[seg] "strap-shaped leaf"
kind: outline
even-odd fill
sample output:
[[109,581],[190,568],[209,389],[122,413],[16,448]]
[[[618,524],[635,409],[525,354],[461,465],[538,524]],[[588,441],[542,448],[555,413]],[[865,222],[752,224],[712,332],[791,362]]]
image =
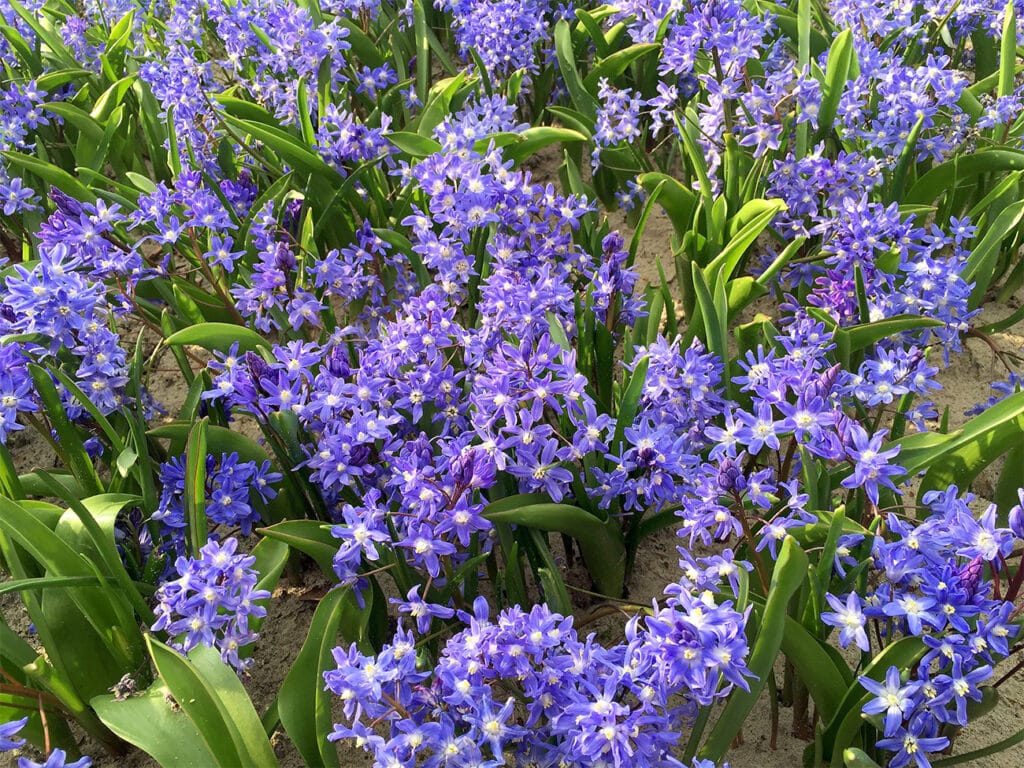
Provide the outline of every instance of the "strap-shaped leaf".
[[302,552],[315,560],[327,576],[334,578],[333,559],[339,548],[339,541],[332,536],[328,527],[318,521],[312,520],[287,520],[270,527],[257,530],[262,535],[283,542],[293,549]]
[[614,518],[602,520],[577,506],[547,502],[514,506],[512,500],[520,497],[510,497],[497,512],[489,506],[483,510],[482,516],[496,524],[516,524],[544,531],[556,531],[572,537],[576,540],[596,585],[604,594],[616,597],[621,596],[624,580],[625,548],[622,537]]
[[278,711],[282,725],[308,766],[339,766],[336,746],[326,738],[332,727],[331,706],[332,694],[325,690],[323,675],[332,665],[332,650],[337,644],[339,628],[344,627],[346,639],[353,643],[357,634],[363,634],[370,615],[370,609],[361,610],[349,588],[338,588],[328,593],[319,603],[312,619],[307,637],[281,687],[278,699]]
[[146,640],[154,665],[174,700],[198,732],[207,750],[215,756],[215,765],[221,768],[232,766],[255,766],[270,768],[279,764],[250,698],[233,669],[224,663],[216,651],[205,646],[196,647],[186,658],[149,635]]
[[239,346],[239,351],[254,351],[262,348],[271,349],[271,343],[258,333],[246,327],[227,323],[207,322],[194,325],[176,332],[163,342],[170,346],[195,345],[211,350],[226,352],[236,342]]
[[921,176],[909,190],[904,201],[910,203],[928,204],[938,199],[948,191],[956,189],[981,174],[1024,170],[1024,152],[1005,148],[998,148],[981,151],[967,156],[958,155],[942,163]]
[[207,439],[208,419],[205,417],[196,422],[189,434],[186,450],[185,499],[185,510],[192,556],[197,558],[202,547],[206,545],[209,533],[206,511],[206,491],[207,469]]
[[205,743],[197,726],[175,702],[163,681],[158,681],[139,695],[118,702],[112,695],[96,696],[90,703],[104,724],[119,737],[150,755],[164,768],[193,768],[218,765],[217,756]]
[[807,576],[808,558],[793,537],[786,537],[780,549],[764,608],[761,613],[758,632],[751,642],[751,651],[747,666],[753,675],[748,691],[734,690],[700,753],[702,757],[718,761],[724,756],[764,688],[783,641],[789,601]]

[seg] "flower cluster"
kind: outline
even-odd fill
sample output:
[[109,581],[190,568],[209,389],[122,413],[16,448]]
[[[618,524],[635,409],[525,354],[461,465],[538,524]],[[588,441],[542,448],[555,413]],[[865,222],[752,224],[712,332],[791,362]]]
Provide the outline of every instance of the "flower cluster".
[[[681,727],[692,721],[697,709],[726,695],[733,685],[747,688],[745,617],[727,601],[718,602],[710,591],[696,593],[683,583],[671,589],[665,605],[648,618],[630,620],[623,644],[603,648],[592,635],[580,639],[571,620],[540,604],[528,612],[515,606],[490,619],[486,599],[477,598],[471,615],[459,611],[458,620],[464,627],[448,639],[434,670],[419,669],[413,634],[400,628],[393,641],[374,657],[362,655],[355,646],[334,651],[337,668],[324,674],[328,688],[341,699],[348,725],[336,725],[330,739],[353,738],[373,755],[376,767],[408,765],[423,759],[454,765],[502,765],[509,754],[520,764],[607,766],[680,766],[672,754]],[[378,735],[371,725],[387,722],[387,736]]]
[[[248,536],[261,518],[260,508],[277,496],[273,484],[281,479],[281,474],[271,471],[269,460],[259,465],[254,461],[240,461],[237,452],[218,456],[209,455],[206,460],[204,493],[206,502],[206,514],[211,524],[238,527],[243,536]],[[160,466],[160,478],[162,490],[158,508],[152,518],[159,521],[165,538],[165,549],[182,554],[188,526],[185,509],[186,479],[187,468],[184,456],[177,456]]]
[[259,575],[252,567],[255,562],[255,557],[237,553],[238,539],[230,538],[221,543],[211,539],[201,550],[198,558],[179,557],[174,565],[178,578],[163,582],[157,592],[156,621],[152,631],[166,631],[174,640],[173,646],[184,654],[201,644],[218,649],[224,662],[243,672],[253,660],[243,654],[245,647],[255,642],[258,636],[249,622],[266,616],[266,609],[257,603],[270,598],[270,592],[256,588]]
[[920,765],[924,753],[939,751],[949,744],[947,726],[966,726],[968,702],[981,700],[981,686],[991,678],[994,664],[1009,653],[1010,642],[1020,629],[1010,617],[1015,604],[993,593],[992,582],[983,578],[987,570],[998,579],[1007,558],[1024,532],[998,526],[993,504],[979,518],[969,509],[973,494],[961,495],[956,487],[924,494],[931,515],[916,526],[890,513],[883,522],[887,533],[856,545],[870,553],[870,569],[878,575],[877,585],[862,597],[853,591],[844,596],[827,595],[833,610],[822,613],[824,623],[840,628],[839,642],[844,648],[852,643],[865,651],[872,650],[872,627],[876,644],[884,647],[902,636],[921,638],[921,661],[905,676],[897,666],[888,668],[884,682],[861,676],[861,684],[875,697],[863,707],[866,714],[884,716],[878,746],[895,754],[890,764],[898,768],[915,760]]

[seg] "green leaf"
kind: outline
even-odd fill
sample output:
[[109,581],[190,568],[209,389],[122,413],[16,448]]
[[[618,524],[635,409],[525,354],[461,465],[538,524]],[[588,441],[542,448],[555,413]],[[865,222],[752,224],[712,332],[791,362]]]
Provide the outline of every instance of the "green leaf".
[[832,131],[840,100],[846,86],[851,67],[856,61],[856,55],[853,45],[852,32],[846,28],[835,37],[829,49],[824,81],[822,85],[822,96],[818,119],[819,126],[816,141],[823,141]]
[[282,684],[278,698],[278,710],[282,725],[307,766],[339,766],[337,749],[327,737],[332,727],[331,706],[333,694],[325,690],[323,673],[332,667],[332,650],[337,644],[339,627],[344,616],[347,631],[352,632],[352,622],[367,622],[370,611],[360,611],[349,588],[336,588],[321,599],[313,616],[307,637]]
[[822,719],[828,721],[833,717],[847,688],[848,682],[834,660],[819,640],[810,634],[806,628],[797,621],[787,615],[780,648],[796,669],[810,696],[814,702]]
[[855,748],[849,748],[844,750],[843,757],[846,768],[881,768],[881,766],[869,757],[866,753],[859,749]]
[[441,144],[432,138],[415,133],[407,132],[394,132],[386,135],[387,140],[413,158],[422,158],[440,152],[442,148]]
[[979,306],[993,280],[998,277],[995,273],[998,259],[1004,240],[1014,234],[1024,215],[1024,199],[1012,203],[1002,210],[985,230],[984,236],[974,246],[961,273],[965,281],[976,283],[972,289],[969,307],[973,309]]
[[416,87],[417,95],[421,103],[426,103],[430,79],[430,50],[427,23],[423,4],[423,0],[413,0],[414,35],[417,62],[416,73]]
[[507,147],[504,152],[505,156],[517,163],[521,162],[543,148],[558,143],[586,142],[589,138],[579,131],[563,128],[544,126],[535,126],[525,130],[520,136],[521,140]]
[[58,116],[79,130],[86,139],[97,144],[103,140],[104,131],[103,126],[88,113],[69,102],[40,103],[39,108]]
[[116,108],[120,105],[137,78],[137,75],[128,75],[118,80],[112,84],[102,93],[93,106],[90,116],[100,123],[106,123],[112,116]]
[[630,428],[633,424],[646,383],[650,360],[649,355],[645,355],[635,362],[629,381],[622,394],[616,413],[616,426],[612,442],[612,449],[617,451],[623,442],[625,429]]
[[925,119],[923,114],[915,123],[906,139],[905,145],[900,155],[892,176],[892,198],[897,202],[903,199],[904,192],[907,187],[907,181],[917,155],[917,142]]
[[583,81],[586,89],[596,97],[600,79],[605,78],[612,80],[622,74],[633,63],[660,49],[660,43],[637,43],[614,53],[598,62]]
[[[717,355],[723,360],[727,360],[727,307],[719,306],[712,294],[702,269],[695,262],[691,264],[693,280],[697,302],[696,307],[704,326],[706,339],[708,350]],[[691,331],[696,330],[695,326],[696,316],[691,320]],[[716,281],[716,286],[720,281]]]
[[261,535],[284,542],[290,547],[306,554],[315,560],[327,576],[334,579],[333,560],[338,550],[338,540],[332,536],[328,527],[318,521],[312,520],[287,520],[270,527],[257,530]]
[[338,185],[344,181],[338,172],[327,163],[298,137],[281,129],[253,121],[238,118],[226,113],[221,113],[224,121],[257,139],[274,152],[293,169],[324,179],[331,185]]
[[78,482],[89,496],[102,492],[103,486],[92,460],[85,448],[80,431],[67,417],[59,396],[48,371],[34,364],[28,366],[38,396],[51,425],[57,434],[60,451]]
[[246,327],[227,323],[207,322],[197,324],[180,330],[165,339],[164,343],[170,346],[195,345],[211,350],[226,352],[237,342],[240,352],[272,348],[270,342],[258,333]]
[[944,326],[944,322],[936,319],[917,315],[899,315],[876,321],[835,329],[835,335],[844,337],[842,344],[846,344],[849,351],[854,352],[865,349],[880,340],[892,337],[900,333],[916,331],[927,328]]
[[621,535],[613,518],[604,521],[577,506],[549,502],[513,507],[510,503],[497,510],[488,505],[481,515],[496,524],[515,524],[546,531],[557,531],[573,537],[577,542],[590,573],[600,591],[607,595],[615,597],[621,596],[624,577],[625,550]]
[[576,67],[576,56],[573,48],[571,30],[569,22],[563,19],[556,23],[554,33],[555,48],[559,71],[576,109],[589,119],[594,121],[597,112],[595,99],[586,88]]
[[207,543],[209,535],[206,509],[207,451],[207,439],[208,419],[205,417],[196,422],[189,434],[186,450],[185,497],[185,509],[189,538],[193,557],[199,557],[199,552]]
[[563,123],[567,126],[576,130],[590,138],[593,134],[595,128],[594,121],[577,111],[566,107],[556,106],[550,106],[545,109],[557,118],[559,122]]
[[[836,714],[826,725],[822,737],[825,756],[832,756],[832,763],[835,768],[842,768],[842,752],[850,743],[862,726],[862,707],[871,697],[856,680],[848,689],[837,709]],[[905,637],[885,647],[859,674],[877,681],[883,680],[890,665],[905,670],[924,654],[926,647],[919,637]]]
[[787,206],[780,200],[771,200],[755,199],[746,203],[730,222],[741,222],[742,226],[738,230],[730,239],[726,246],[704,269],[704,277],[710,281],[718,271],[723,271],[720,279],[729,280],[742,257],[757,238],[777,215],[786,210]]
[[[261,465],[267,458],[267,453],[260,444],[251,438],[226,427],[219,427],[209,423],[206,428],[206,450],[210,455],[215,456],[225,453],[237,453],[241,461],[254,461]],[[160,438],[169,438],[174,443],[184,445],[193,426],[193,422],[181,421],[173,421],[168,424],[162,424],[145,433],[151,437]]]
[[638,181],[648,193],[653,193],[655,189],[661,188],[658,198],[658,202],[668,216],[677,234],[681,236],[693,228],[693,217],[697,202],[697,197],[695,193],[673,177],[666,174],[652,172],[639,175]]
[[[138,662],[133,651],[137,639],[130,636],[138,631],[130,609],[118,591],[82,587],[68,588],[64,594],[85,621],[79,624],[76,617],[67,615],[66,611],[51,614],[54,620],[66,620],[79,631],[77,639],[85,649],[87,637],[93,634],[102,642],[97,647],[103,649],[99,655],[93,654],[87,659],[76,654],[77,646],[62,648],[45,641],[53,634],[50,620],[45,615],[32,616],[48,652],[68,664],[76,689],[90,696],[100,692],[113,683],[125,668],[133,668]],[[50,576],[103,578],[93,564],[79,553],[23,506],[0,496],[0,532],[19,544]]]
[[983,748],[930,762],[933,768],[950,768],[955,765],[972,764],[979,760],[1002,752],[1024,742],[1024,728],[1008,737]]
[[83,202],[92,202],[96,201],[96,195],[77,179],[66,171],[56,166],[35,157],[12,151],[0,151],[0,156],[13,165],[17,166],[37,176],[46,184],[57,188],[74,198]]
[[930,204],[951,190],[955,190],[981,174],[1024,170],[1024,152],[1005,148],[997,148],[984,150],[970,155],[958,155],[942,163],[921,176],[909,190],[905,199],[906,203]]
[[162,768],[194,768],[223,765],[204,741],[197,726],[182,709],[176,706],[167,686],[159,680],[139,695],[120,701],[108,694],[94,697],[90,703],[104,724],[119,737],[150,755]]
[[[930,490],[944,489],[953,483],[966,488],[982,470],[1005,453],[1024,443],[1024,392],[1017,392],[968,421],[953,440],[946,444],[922,467],[927,469],[919,491],[919,496]],[[909,475],[915,470],[905,464]]]
[[279,763],[245,689],[233,669],[224,663],[216,651],[201,644],[185,657],[148,635],[146,639],[154,665],[174,699],[198,731],[206,747],[216,758],[215,765],[225,768],[232,766],[256,766],[271,768]]
[[749,691],[734,690],[700,753],[702,757],[718,761],[725,755],[765,685],[783,641],[788,602],[806,578],[808,563],[807,556],[792,537],[787,536],[780,549],[756,638],[752,639],[748,667],[753,675]]
[[997,97],[1006,97],[1012,95],[1014,91],[1016,68],[1018,60],[1017,51],[1017,44],[1018,40],[1016,10],[1013,0],[1008,0],[1005,6],[1004,19],[1001,38]]

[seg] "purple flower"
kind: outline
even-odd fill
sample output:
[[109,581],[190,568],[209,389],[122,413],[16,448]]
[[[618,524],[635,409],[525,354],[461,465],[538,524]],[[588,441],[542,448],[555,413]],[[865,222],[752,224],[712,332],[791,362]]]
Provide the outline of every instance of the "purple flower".
[[90,768],[92,762],[89,757],[84,757],[72,762],[68,762],[66,753],[60,749],[54,749],[43,763],[36,762],[26,757],[20,757],[18,761],[18,768]]
[[886,736],[891,736],[897,732],[906,716],[910,714],[915,704],[914,696],[921,684],[913,682],[904,685],[901,681],[900,670],[895,666],[891,666],[887,671],[884,685],[864,675],[859,678],[861,685],[876,697],[863,706],[863,712],[870,715],[885,713],[884,728]]
[[850,488],[863,487],[872,504],[878,504],[878,490],[880,485],[895,490],[895,486],[890,478],[905,473],[904,467],[889,463],[900,451],[899,446],[884,450],[881,446],[886,433],[881,431],[870,437],[863,428],[855,424],[852,430],[853,445],[848,451],[849,457],[855,462],[853,474],[842,481],[843,487]]
[[825,595],[834,612],[823,612],[820,617],[824,623],[840,628],[839,643],[845,649],[852,641],[863,651],[870,651],[870,643],[865,630],[866,618],[862,610],[861,601],[856,592],[850,592],[844,604],[839,598],[829,593]]
[[15,735],[28,723],[28,716],[22,719],[0,724],[0,752],[15,750],[23,746],[26,742],[24,738],[15,738]]

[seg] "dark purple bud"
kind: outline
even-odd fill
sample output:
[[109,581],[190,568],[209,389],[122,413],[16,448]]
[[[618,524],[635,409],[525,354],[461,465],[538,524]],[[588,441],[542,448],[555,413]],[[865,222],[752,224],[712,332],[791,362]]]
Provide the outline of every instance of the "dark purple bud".
[[603,253],[608,257],[617,255],[623,251],[624,247],[624,240],[622,235],[617,231],[613,231],[604,237],[602,244]]
[[960,573],[961,585],[967,592],[970,597],[974,595],[981,580],[985,566],[985,561],[981,556],[977,556],[963,567]]
[[836,364],[823,372],[810,384],[809,391],[809,399],[818,398],[825,400],[832,391],[841,369],[841,364]]
[[300,216],[303,204],[303,200],[291,199],[284,205],[284,214],[282,224],[288,231],[297,236],[299,232],[300,220]]
[[335,345],[329,352],[326,359],[326,367],[328,372],[335,377],[343,379],[347,378],[351,372],[347,352],[344,347],[340,345]]
[[349,461],[350,465],[358,467],[364,466],[370,461],[371,455],[371,448],[367,445],[361,444],[354,447],[350,452]]
[[255,352],[250,351],[245,353],[244,359],[251,378],[258,388],[260,380],[269,376],[271,372],[270,367],[264,359]]
[[449,470],[455,483],[458,487],[465,488],[470,486],[473,478],[475,459],[475,451],[470,450],[451,458],[449,465]]
[[741,468],[733,459],[726,457],[720,464],[717,480],[719,487],[725,492],[730,493],[734,491],[742,491],[746,486],[746,481]]
[[51,186],[49,192],[50,198],[61,212],[77,219],[82,215],[83,211],[82,203],[55,187]]
[[17,319],[15,311],[9,306],[5,304],[0,304],[0,318],[9,323],[14,323]]
[[285,243],[276,243],[274,263],[275,267],[282,272],[289,273],[295,269],[297,262],[295,256]]

